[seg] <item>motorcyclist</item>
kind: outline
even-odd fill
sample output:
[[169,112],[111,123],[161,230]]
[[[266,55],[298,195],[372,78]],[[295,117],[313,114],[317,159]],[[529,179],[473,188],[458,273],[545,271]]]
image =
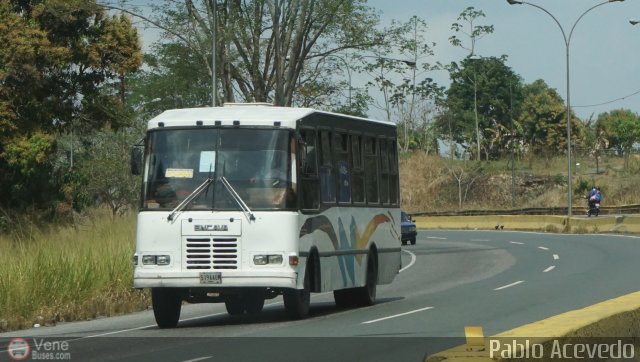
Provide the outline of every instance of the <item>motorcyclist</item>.
[[[600,187],[595,187],[589,192],[588,197],[588,206],[589,210],[587,214],[590,216],[591,212],[596,208],[596,204],[601,202],[602,198],[602,193],[601,195]],[[596,215],[597,217],[597,212]]]

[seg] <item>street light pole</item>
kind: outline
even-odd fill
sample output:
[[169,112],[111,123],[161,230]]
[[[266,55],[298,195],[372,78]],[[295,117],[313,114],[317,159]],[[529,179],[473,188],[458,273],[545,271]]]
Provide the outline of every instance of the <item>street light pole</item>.
[[554,15],[544,8],[538,5],[524,1],[512,0],[506,0],[510,5],[523,4],[537,8],[552,17],[552,18],[559,27],[563,37],[565,45],[566,63],[566,104],[567,126],[567,206],[568,204],[567,216],[569,219],[572,215],[572,183],[571,160],[571,117],[570,94],[570,43],[573,32],[578,22],[590,11],[600,6],[613,2],[621,2],[625,0],[609,0],[595,5],[583,12],[573,24],[568,37],[565,32],[563,27]]
[[[473,82],[474,86],[474,112],[476,132],[477,150],[477,158],[476,156],[477,161],[480,161],[481,148],[480,143],[480,137],[479,124],[477,106],[477,67],[475,61],[474,63],[473,69],[474,73],[474,78]],[[482,57],[473,54],[468,58],[471,60],[478,60]]]
[[217,0],[212,1],[212,107],[216,107],[217,91],[217,86],[216,63],[216,37],[217,17],[216,12],[217,14]]
[[346,68],[348,76],[349,87],[348,90],[348,98],[349,108],[351,111],[352,101],[352,80],[350,71],[350,67],[348,63],[345,58],[336,54],[329,54],[331,55],[327,55],[327,57],[333,57],[341,60],[344,64]]

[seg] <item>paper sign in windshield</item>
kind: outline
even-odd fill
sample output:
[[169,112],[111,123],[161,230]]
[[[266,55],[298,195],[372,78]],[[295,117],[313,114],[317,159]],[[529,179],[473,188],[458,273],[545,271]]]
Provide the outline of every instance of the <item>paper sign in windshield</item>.
[[193,178],[193,169],[183,169],[171,168],[167,168],[165,172],[165,177],[170,178]]
[[215,151],[202,151],[200,155],[199,171],[200,173],[209,172],[214,172],[215,170]]

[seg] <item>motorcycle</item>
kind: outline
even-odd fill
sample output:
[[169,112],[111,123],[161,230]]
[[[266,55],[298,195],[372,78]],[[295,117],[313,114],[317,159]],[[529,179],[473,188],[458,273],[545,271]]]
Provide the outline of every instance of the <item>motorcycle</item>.
[[587,216],[589,217],[593,215],[597,217],[599,215],[600,209],[600,203],[599,201],[595,201],[589,200],[587,197],[587,207],[588,211],[587,212]]

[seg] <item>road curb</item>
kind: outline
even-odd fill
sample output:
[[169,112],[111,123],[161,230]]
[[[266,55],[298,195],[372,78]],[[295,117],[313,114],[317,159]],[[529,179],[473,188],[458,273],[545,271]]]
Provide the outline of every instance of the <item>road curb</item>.
[[417,216],[413,218],[418,229],[469,229],[492,230],[512,230],[558,232],[591,233],[607,232],[622,233],[640,233],[640,216],[634,215],[608,215],[588,218],[584,217],[573,217],[569,219],[569,227],[567,227],[567,217],[550,215],[484,215],[482,216]]
[[[508,357],[501,356],[526,356],[532,354],[530,350],[534,344],[539,345],[547,352],[554,343],[565,343],[569,338],[573,344],[577,342],[588,343],[598,337],[615,338],[628,338],[640,336],[640,292],[636,292],[580,309],[574,310],[539,321],[524,325],[508,331],[484,339],[484,347],[476,348],[462,345],[425,357],[424,362],[434,362],[445,361],[449,362],[468,361],[478,362],[483,361],[509,361],[522,360],[522,358]],[[494,349],[490,351],[492,343],[502,341],[500,349]]]

